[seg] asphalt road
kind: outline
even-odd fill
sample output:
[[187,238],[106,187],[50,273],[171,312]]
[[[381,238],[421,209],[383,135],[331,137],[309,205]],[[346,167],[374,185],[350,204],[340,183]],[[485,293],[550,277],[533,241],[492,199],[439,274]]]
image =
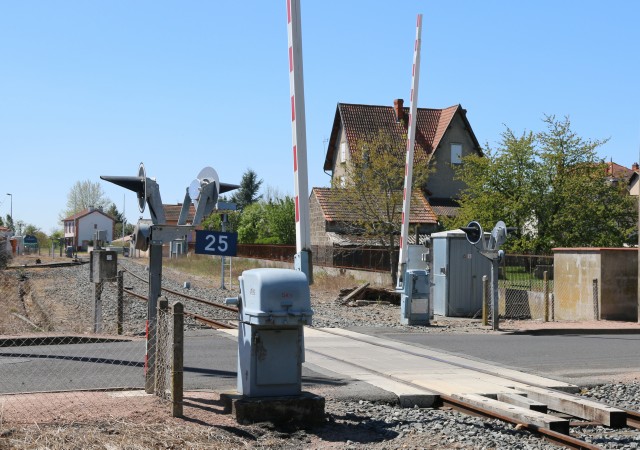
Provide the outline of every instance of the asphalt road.
[[[145,341],[140,339],[130,341],[81,344],[25,346],[13,347],[0,347],[0,393],[44,392],[88,389],[145,388],[144,367]],[[186,390],[205,389],[223,391],[236,389],[237,352],[237,340],[213,330],[186,332],[185,337],[184,370],[184,385]],[[358,396],[361,390],[366,388],[363,383],[356,383],[343,379],[337,374],[313,371],[303,366],[302,375],[303,389],[321,385],[337,388],[343,388],[345,397]]]
[[[395,329],[360,329],[353,330],[364,333],[458,355],[579,385],[585,385],[610,381],[623,374],[634,373],[640,378],[640,334],[598,334],[560,333],[552,335],[502,334],[447,334],[399,332]],[[0,393],[30,392],[105,388],[143,388],[145,341],[138,339],[134,341],[63,345],[48,345],[0,348]],[[237,345],[235,340],[219,332],[206,330],[186,333],[184,372],[186,389],[234,390],[236,385]],[[303,367],[303,390],[322,385],[333,389],[337,396],[356,398],[379,397],[381,393],[363,383],[353,381],[315,367]]]
[[616,330],[609,330],[601,332],[592,331],[583,333],[559,330],[553,333],[537,334],[471,334],[400,333],[393,329],[360,328],[355,331],[420,346],[502,366],[579,385],[585,385],[606,382],[625,374],[635,373],[636,379],[640,379],[640,333],[622,333]]

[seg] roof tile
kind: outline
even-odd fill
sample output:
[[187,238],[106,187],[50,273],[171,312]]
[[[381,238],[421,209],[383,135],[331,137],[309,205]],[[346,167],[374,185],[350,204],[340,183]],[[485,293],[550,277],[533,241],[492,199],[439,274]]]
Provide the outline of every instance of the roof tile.
[[[332,195],[332,188],[324,188],[314,187],[311,194],[316,196],[326,220],[331,222],[340,221],[346,222],[359,220],[360,218],[355,211],[334,195]],[[411,205],[409,223],[419,223],[423,224],[430,223],[437,223],[437,218],[425,196],[420,191],[413,191]]]

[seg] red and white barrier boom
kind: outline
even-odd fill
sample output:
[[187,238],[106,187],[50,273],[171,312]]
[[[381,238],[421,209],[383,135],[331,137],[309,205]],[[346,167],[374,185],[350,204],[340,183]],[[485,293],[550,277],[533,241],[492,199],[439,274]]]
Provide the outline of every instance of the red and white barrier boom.
[[412,180],[413,176],[413,168],[416,124],[417,118],[418,89],[419,85],[420,56],[422,21],[422,14],[418,14],[417,17],[412,74],[412,82],[410,104],[409,125],[407,138],[406,159],[405,176],[403,198],[403,209],[402,216],[401,235],[399,245],[399,258],[397,282],[397,287],[401,289],[408,256],[408,244],[407,240],[408,236]]
[[305,116],[303,71],[300,0],[287,0],[288,41],[290,82],[292,137],[293,160],[295,191],[296,252],[294,263],[296,269],[305,273],[310,284],[313,282],[310,238],[308,181],[307,162],[306,127]]

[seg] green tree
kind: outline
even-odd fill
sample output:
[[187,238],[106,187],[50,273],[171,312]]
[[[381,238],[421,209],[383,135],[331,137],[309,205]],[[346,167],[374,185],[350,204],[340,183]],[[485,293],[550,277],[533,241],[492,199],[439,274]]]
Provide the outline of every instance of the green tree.
[[16,231],[14,223],[13,218],[10,214],[7,214],[4,221],[4,226],[10,229],[11,230],[15,233]]
[[270,202],[266,202],[264,206],[264,211],[267,228],[268,236],[261,239],[262,243],[285,244],[294,245],[296,239],[295,216],[295,204],[293,198],[286,196],[283,198],[275,199]]
[[498,220],[504,220],[508,225],[519,229],[515,236],[511,236],[509,241],[512,251],[524,251],[530,246],[532,228],[526,226],[536,202],[536,139],[534,134],[530,132],[517,136],[508,128],[503,133],[497,149],[485,148],[484,156],[472,155],[465,157],[463,165],[458,169],[457,176],[465,182],[467,186],[461,194],[460,202],[462,206],[460,213],[457,217],[444,220],[445,226],[451,228],[466,225],[470,220],[475,220],[486,226],[495,224]]
[[[334,181],[332,192],[333,200],[343,205],[349,205],[348,215],[343,222],[346,233],[363,235],[387,248],[392,265],[390,272],[395,284],[397,272],[397,261],[395,257],[397,238],[401,230],[401,224],[406,154],[404,148],[398,148],[398,144],[387,134],[381,131],[377,135],[356,142],[351,155],[351,160],[345,168],[344,179]],[[416,153],[414,157],[412,189],[420,189],[425,186],[428,174],[428,166],[423,156]]]
[[[218,211],[213,213],[207,217],[202,221],[201,226],[206,230],[218,231],[222,231],[222,214]],[[240,220],[241,215],[241,211],[227,211],[227,223],[225,228],[227,232],[237,232]]]
[[257,174],[251,169],[247,169],[243,175],[240,183],[240,187],[231,197],[231,201],[236,203],[239,210],[242,210],[249,205],[254,203],[262,197],[258,193],[263,182],[263,180],[258,180]]
[[24,231],[25,235],[35,235],[36,233],[41,231],[38,227],[32,224],[25,224],[24,227]]
[[114,240],[122,238],[123,234],[123,226],[124,228],[124,235],[129,235],[133,233],[135,229],[135,224],[126,223],[126,219],[123,213],[119,211],[115,203],[112,203],[110,207],[106,210],[106,214],[114,219]]
[[246,207],[239,216],[239,221],[237,230],[239,242],[244,243],[271,244],[294,244],[296,235],[295,226],[295,212],[294,201],[289,195],[282,198],[274,198],[271,202],[259,201],[254,203]]
[[242,211],[238,227],[238,240],[242,243],[256,243],[265,227],[264,203],[257,202],[245,207]]
[[458,217],[446,224],[451,227],[464,225],[470,220],[478,220],[486,227],[492,226],[499,219],[518,229],[515,238],[508,240],[505,249],[516,252],[547,253],[554,247],[605,246],[619,246],[632,240],[636,217],[633,200],[625,191],[623,183],[610,182],[606,177],[605,166],[596,156],[596,149],[607,141],[585,140],[572,131],[569,118],[558,120],[552,115],[544,118],[546,130],[535,134],[527,133],[517,137],[507,128],[497,151],[487,149],[485,158],[467,157],[457,174],[467,186],[461,197],[461,212]]
[[66,218],[91,207],[106,209],[112,202],[105,195],[99,182],[93,182],[89,180],[77,181],[72,187],[67,196],[67,200],[66,209],[60,213],[59,218],[61,222]]

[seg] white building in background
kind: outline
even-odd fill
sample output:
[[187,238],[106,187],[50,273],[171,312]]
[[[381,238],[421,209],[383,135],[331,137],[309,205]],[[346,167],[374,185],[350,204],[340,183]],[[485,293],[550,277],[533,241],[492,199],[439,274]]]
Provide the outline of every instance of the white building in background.
[[113,238],[115,219],[103,212],[102,210],[91,207],[63,220],[64,224],[64,230],[65,246],[72,246],[79,250],[86,250],[93,238],[96,231],[102,230],[106,231],[106,242],[111,242]]

